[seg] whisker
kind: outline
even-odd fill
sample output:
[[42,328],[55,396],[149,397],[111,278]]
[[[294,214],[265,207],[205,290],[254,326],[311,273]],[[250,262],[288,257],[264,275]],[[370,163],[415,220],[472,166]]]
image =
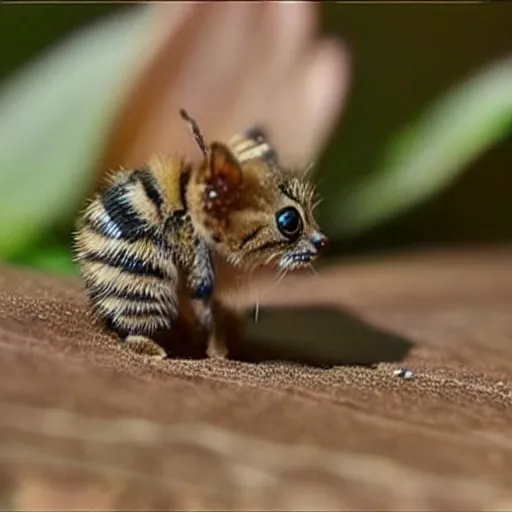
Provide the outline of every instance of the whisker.
[[281,274],[277,276],[279,277],[275,280],[274,285],[277,286],[284,278],[287,274],[289,269],[285,268],[279,273]]
[[309,175],[314,167],[315,167],[316,163],[317,162],[312,161],[306,166],[303,172],[304,177],[305,176]]
[[307,267],[313,274],[318,275],[318,271],[317,270],[312,263],[308,263]]
[[[286,273],[286,269],[281,269],[278,274],[278,279],[273,279],[269,285],[262,290],[258,291],[256,290],[257,297],[255,299],[254,321],[257,322],[259,315],[260,303],[274,288],[279,282],[282,278],[281,274]],[[247,281],[250,285],[251,276],[256,270],[260,266],[256,263],[250,270],[250,274],[246,276]],[[277,258],[279,255],[278,253],[274,253],[267,258],[265,265],[269,264],[272,260]]]
[[271,263],[272,261],[273,260],[278,257],[279,254],[278,253],[274,253],[269,256],[265,262],[265,265],[267,265]]
[[320,177],[316,179],[316,187],[320,187],[322,183],[323,183],[325,178],[321,177]]
[[313,203],[312,208],[314,210],[323,202],[324,198],[320,198],[318,199]]
[[254,313],[254,322],[257,322],[259,315],[260,303],[268,294],[268,293],[272,291],[282,278],[282,276],[279,276],[278,280],[275,279],[270,282],[264,289],[259,292],[257,297],[255,300],[256,303]]

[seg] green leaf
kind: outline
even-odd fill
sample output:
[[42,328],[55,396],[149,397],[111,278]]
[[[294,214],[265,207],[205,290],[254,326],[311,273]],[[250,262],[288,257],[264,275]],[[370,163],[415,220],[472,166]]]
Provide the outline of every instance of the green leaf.
[[8,258],[7,261],[12,263],[24,265],[44,271],[59,274],[78,275],[78,267],[73,261],[71,251],[66,245],[58,244],[53,244],[41,247],[39,244],[34,247],[29,247],[21,254],[13,258]]
[[329,205],[331,210],[325,212],[327,217],[334,219],[332,230],[336,235],[349,236],[358,234],[402,212],[413,205],[427,199],[448,185],[472,162],[492,146],[509,134],[512,126],[512,58],[497,63],[463,83],[437,101],[416,123],[399,134],[388,146],[381,166],[347,192],[346,196]]
[[153,7],[145,6],[115,16],[81,32],[35,62],[5,83],[0,91],[0,256],[4,258],[17,253],[30,245],[45,229],[74,212],[94,179],[94,167],[100,156],[116,115],[126,98],[134,79],[141,70],[151,49]]

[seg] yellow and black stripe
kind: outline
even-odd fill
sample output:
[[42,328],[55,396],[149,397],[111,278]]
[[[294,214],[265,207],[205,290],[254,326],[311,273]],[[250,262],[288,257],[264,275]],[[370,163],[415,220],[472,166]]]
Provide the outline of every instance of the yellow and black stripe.
[[148,169],[141,169],[117,175],[109,188],[95,199],[87,208],[76,241],[76,258],[80,265],[86,289],[94,311],[113,330],[122,336],[135,335],[147,336],[162,328],[169,328],[177,313],[177,270],[163,248],[159,236],[159,229],[162,223],[164,198],[157,181]]
[[267,135],[263,129],[255,126],[248,129],[243,132],[232,137],[228,145],[235,156],[240,163],[254,159],[259,159],[271,166],[279,166],[277,151],[269,143]]

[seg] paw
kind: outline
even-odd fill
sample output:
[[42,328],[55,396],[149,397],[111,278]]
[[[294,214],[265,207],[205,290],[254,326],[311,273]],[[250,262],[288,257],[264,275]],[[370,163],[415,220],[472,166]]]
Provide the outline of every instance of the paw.
[[146,356],[152,360],[164,360],[167,356],[165,350],[156,343],[150,339],[144,336],[128,336],[124,341],[125,346],[130,350],[140,355]]
[[213,359],[226,359],[228,355],[228,349],[225,343],[221,342],[218,338],[214,337],[209,340],[207,350],[207,354],[208,358]]

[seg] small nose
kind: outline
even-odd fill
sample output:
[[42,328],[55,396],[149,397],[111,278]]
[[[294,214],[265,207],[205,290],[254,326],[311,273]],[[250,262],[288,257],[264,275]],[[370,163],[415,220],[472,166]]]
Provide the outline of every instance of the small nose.
[[323,233],[319,232],[315,232],[312,237],[312,242],[318,252],[322,252],[326,250],[327,249],[329,245],[329,241],[328,239]]

